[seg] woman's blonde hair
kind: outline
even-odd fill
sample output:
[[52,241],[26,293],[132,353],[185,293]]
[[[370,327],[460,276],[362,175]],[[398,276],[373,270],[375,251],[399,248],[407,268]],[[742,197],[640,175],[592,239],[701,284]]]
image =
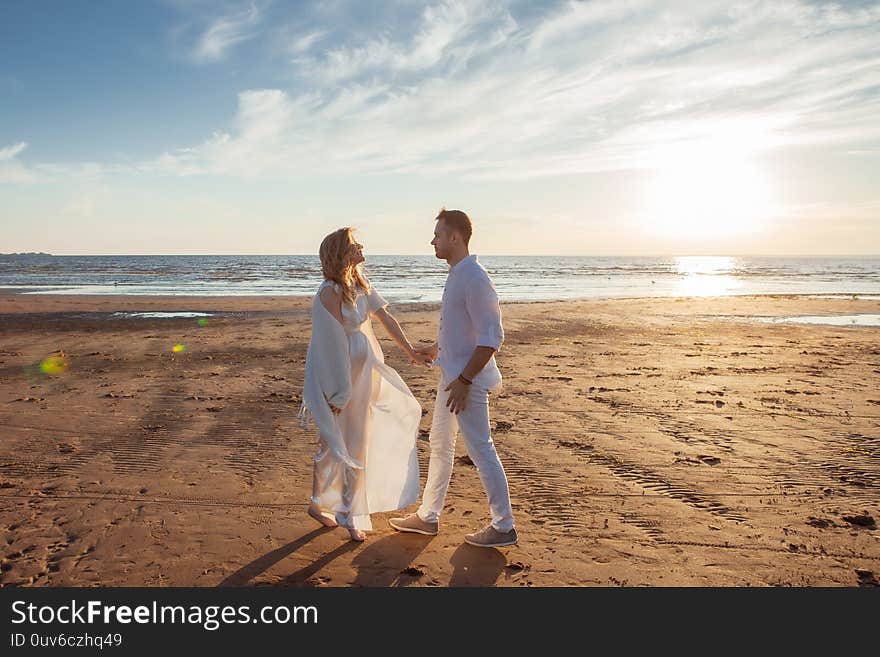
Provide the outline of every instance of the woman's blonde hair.
[[324,237],[319,249],[319,255],[324,278],[340,285],[344,299],[350,303],[354,303],[358,286],[366,294],[369,290],[369,285],[360,269],[360,264],[350,266],[348,255],[350,246],[354,241],[353,237],[354,227],[344,227]]

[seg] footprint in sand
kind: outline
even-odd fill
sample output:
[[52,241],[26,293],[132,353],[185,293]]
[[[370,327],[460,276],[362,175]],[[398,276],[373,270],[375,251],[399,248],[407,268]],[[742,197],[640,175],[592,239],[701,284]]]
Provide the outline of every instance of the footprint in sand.
[[876,587],[880,586],[880,583],[872,571],[861,569],[856,569],[855,573],[856,573],[858,580],[858,585],[861,587]]
[[826,528],[835,526],[834,522],[828,519],[818,518],[810,516],[805,524],[818,528]]
[[856,527],[862,527],[871,530],[875,530],[877,527],[876,523],[873,517],[867,514],[860,514],[862,515],[844,516],[842,518],[843,520]]

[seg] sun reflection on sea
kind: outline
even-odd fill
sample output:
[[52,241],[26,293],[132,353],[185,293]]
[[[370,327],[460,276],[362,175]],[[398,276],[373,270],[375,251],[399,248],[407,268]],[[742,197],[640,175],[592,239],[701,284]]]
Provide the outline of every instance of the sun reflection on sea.
[[743,287],[743,282],[731,273],[737,270],[737,259],[733,257],[713,256],[687,256],[676,258],[675,268],[680,277],[676,284],[675,290],[676,296],[723,296],[733,294]]

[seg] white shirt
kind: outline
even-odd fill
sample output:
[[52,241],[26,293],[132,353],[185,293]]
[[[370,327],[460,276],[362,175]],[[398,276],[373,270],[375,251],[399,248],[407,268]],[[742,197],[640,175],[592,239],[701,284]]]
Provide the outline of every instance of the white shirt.
[[[504,339],[498,296],[486,270],[478,263],[476,255],[469,255],[450,268],[443,294],[440,317],[438,342],[439,352],[437,362],[441,367],[446,378],[455,378],[460,374],[469,361],[477,346],[487,346],[499,351]],[[473,379],[474,384],[490,389],[501,383],[501,375],[493,355],[486,365]]]

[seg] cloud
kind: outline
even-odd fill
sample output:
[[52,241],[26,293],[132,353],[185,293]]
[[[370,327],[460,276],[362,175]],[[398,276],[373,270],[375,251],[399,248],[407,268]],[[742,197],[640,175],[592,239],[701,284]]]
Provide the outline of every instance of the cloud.
[[192,52],[193,59],[199,63],[206,63],[215,62],[223,59],[230,48],[256,36],[257,32],[256,28],[262,19],[263,9],[252,3],[247,9],[236,11],[212,20],[200,37]]
[[[880,95],[880,57],[876,49],[876,30],[880,23],[880,7],[806,5],[800,2],[708,3],[699,7],[641,1],[567,3],[543,13],[517,16],[509,6],[490,2],[445,2],[423,9],[414,27],[346,41],[331,48],[294,59],[301,83],[294,88],[242,92],[232,131],[217,134],[204,143],[159,158],[173,172],[251,176],[401,172],[460,175],[475,178],[515,179],[651,166],[658,149],[714,137],[720,131],[730,131],[756,151],[798,144],[863,144],[880,137],[872,106]],[[300,53],[306,53],[326,32],[319,29],[302,34]]]
[[74,180],[80,182],[100,179],[111,173],[132,170],[128,167],[92,162],[67,163],[63,164],[45,163],[30,165],[21,162],[17,157],[29,146],[27,142],[21,141],[9,146],[0,148],[0,183],[28,184],[55,181],[67,181]]
[[289,52],[296,54],[300,54],[308,51],[318,42],[327,37],[330,31],[324,30],[312,32],[296,37],[289,46]]
[[607,26],[613,23],[623,21],[636,16],[637,12],[650,9],[652,3],[641,0],[619,0],[615,2],[586,2],[568,1],[562,10],[555,13],[542,23],[532,32],[528,46],[534,50],[539,50],[548,43],[569,38],[573,35],[582,34],[584,30],[598,26]]
[[[673,3],[644,0],[565,2],[541,6],[496,1],[446,0],[400,17],[401,7],[386,6],[353,18],[333,2],[285,24],[273,15],[275,36],[284,46],[287,84],[240,91],[235,116],[205,139],[162,154],[138,166],[149,174],[290,178],[401,173],[481,179],[512,180],[658,167],[664,153],[720,140],[742,155],[806,145],[850,151],[877,152],[880,130],[875,108],[880,95],[880,52],[876,48],[880,5],[827,5],[794,1]],[[213,61],[255,33],[266,12],[252,5],[210,22],[197,48],[203,61]],[[6,164],[6,178],[18,174]]]
[[473,56],[476,52],[486,50],[511,33],[516,26],[508,10],[500,4],[483,2],[476,0],[447,0],[438,4],[426,6],[420,14],[418,23],[413,31],[401,27],[396,33],[372,35],[362,43],[345,43],[314,56],[294,58],[294,62],[302,75],[326,82],[341,82],[367,74],[389,75],[427,71],[444,62],[450,63]]
[[293,101],[282,90],[250,90],[239,94],[238,112],[233,122],[236,128],[236,133],[216,132],[205,142],[197,147],[180,149],[174,152],[164,154],[154,161],[146,163],[141,168],[155,173],[236,175],[247,178],[275,169],[282,169],[291,152],[304,152],[309,146],[298,138],[295,127],[308,121],[316,98],[305,96]]
[[27,183],[35,181],[35,175],[26,167],[16,159],[18,155],[26,149],[28,145],[27,142],[22,141],[7,147],[0,148],[0,183]]
[[0,148],[0,162],[12,160],[14,158],[26,148],[28,144],[22,141],[8,147]]

